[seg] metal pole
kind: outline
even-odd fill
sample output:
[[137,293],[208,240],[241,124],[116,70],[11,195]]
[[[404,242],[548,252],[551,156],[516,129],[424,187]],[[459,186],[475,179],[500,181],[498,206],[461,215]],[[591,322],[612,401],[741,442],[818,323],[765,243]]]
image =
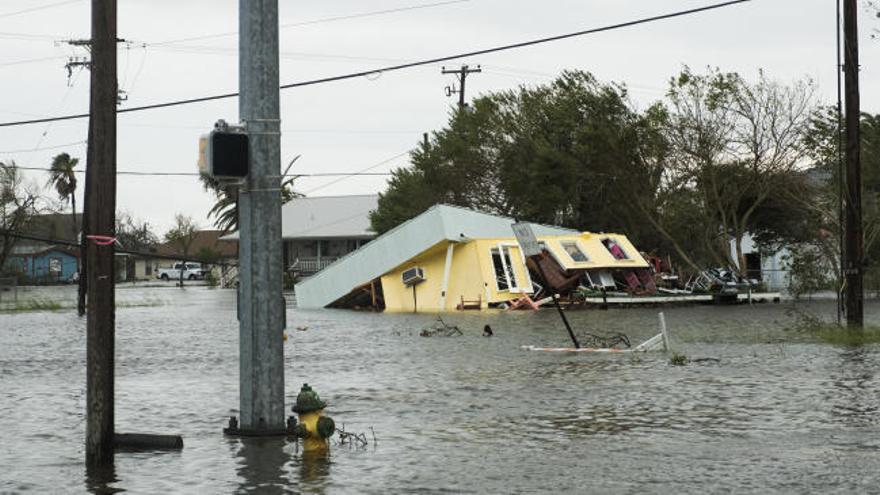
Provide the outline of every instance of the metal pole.
[[[86,189],[89,193],[87,208],[89,217],[85,234],[113,236],[115,231],[116,169],[117,44],[116,0],[92,0],[91,69],[89,138],[87,152]],[[87,358],[86,464],[91,467],[111,465],[113,459],[114,407],[115,302],[114,287],[114,244],[104,245],[86,240],[88,269]]]
[[250,173],[240,192],[240,294],[241,300],[240,335],[240,429],[244,432],[285,431],[282,282],[281,236],[279,71],[278,36],[278,0],[239,0],[240,26],[240,118],[246,126],[250,141]]
[[863,328],[863,242],[861,196],[860,135],[859,59],[858,54],[857,17],[857,0],[844,0],[844,46],[846,125],[846,256],[846,312],[848,327]]
[[575,348],[580,348],[580,345],[574,334],[566,317],[559,303],[554,290],[545,274],[540,262],[540,256],[534,256],[534,260],[545,286],[551,293],[550,295],[572,341]]

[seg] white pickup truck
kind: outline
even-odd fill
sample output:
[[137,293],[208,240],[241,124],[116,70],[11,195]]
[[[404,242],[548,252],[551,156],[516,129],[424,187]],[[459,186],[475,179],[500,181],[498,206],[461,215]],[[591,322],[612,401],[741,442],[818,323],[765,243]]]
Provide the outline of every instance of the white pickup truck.
[[175,263],[172,268],[167,268],[159,269],[156,274],[156,277],[164,281],[173,280],[179,280],[181,277],[181,269],[183,273],[182,278],[189,280],[200,280],[204,278],[206,272],[199,263],[189,262],[184,263]]

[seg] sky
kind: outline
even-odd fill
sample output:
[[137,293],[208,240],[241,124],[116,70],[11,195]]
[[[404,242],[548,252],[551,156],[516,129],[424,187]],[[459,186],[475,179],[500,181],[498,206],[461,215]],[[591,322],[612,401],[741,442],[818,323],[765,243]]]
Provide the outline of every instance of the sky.
[[[714,11],[503,52],[281,92],[282,167],[299,154],[291,173],[385,172],[408,165],[408,153],[426,133],[443,127],[458,96],[446,97],[444,89],[455,77],[441,74],[441,66],[481,65],[483,71],[467,78],[467,99],[482,94],[549,82],[566,68],[590,71],[601,80],[626,83],[635,106],[643,108],[664,97],[667,81],[685,65],[698,70],[711,66],[755,78],[759,69],[783,83],[808,77],[817,83],[820,103],[836,102],[836,2],[828,0],[754,0]],[[280,79],[282,84],[376,68],[578,31],[708,5],[718,0],[352,0],[322,1],[280,0]],[[119,57],[119,85],[128,97],[121,108],[238,91],[238,1],[226,0],[119,0]],[[75,69],[69,78],[64,66],[70,58],[88,55],[63,40],[89,38],[90,1],[86,0],[0,0],[0,122],[88,112],[89,72]],[[216,120],[238,121],[238,101],[232,99],[118,115],[118,171],[196,172],[198,136],[210,131]],[[203,190],[196,176],[118,176],[117,210],[150,223],[160,236],[173,225],[175,213],[190,214],[202,228],[211,228],[207,215],[215,196]],[[0,128],[0,161],[31,167],[48,167],[54,154],[67,152],[85,162],[86,119]],[[860,12],[861,103],[863,111],[880,113],[880,40],[870,37],[880,21],[864,8]],[[308,196],[368,194],[384,191],[387,177],[299,178],[294,188]],[[46,172],[27,172],[28,181],[45,185]],[[76,201],[82,205],[82,186]]]

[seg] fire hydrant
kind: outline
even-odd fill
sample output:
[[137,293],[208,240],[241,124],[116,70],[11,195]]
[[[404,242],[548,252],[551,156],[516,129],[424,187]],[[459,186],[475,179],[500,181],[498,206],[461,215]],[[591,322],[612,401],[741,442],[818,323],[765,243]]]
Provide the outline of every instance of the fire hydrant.
[[335,431],[335,422],[329,417],[323,415],[323,411],[326,406],[325,402],[320,399],[318,395],[308,384],[304,383],[297,397],[296,402],[292,409],[297,414],[299,420],[295,430],[295,437],[303,439],[303,452],[326,451],[329,446],[329,439]]

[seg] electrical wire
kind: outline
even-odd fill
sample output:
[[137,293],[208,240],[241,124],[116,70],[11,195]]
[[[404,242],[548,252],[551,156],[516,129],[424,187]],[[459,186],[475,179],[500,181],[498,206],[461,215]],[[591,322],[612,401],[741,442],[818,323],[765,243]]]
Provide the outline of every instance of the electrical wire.
[[50,150],[86,144],[88,141],[77,141],[75,142],[43,147],[38,147],[26,149],[10,150],[6,150],[0,151],[0,154],[9,154],[24,153],[37,152],[46,150]]
[[[283,24],[278,25],[280,29],[325,23],[358,18],[370,17],[394,13],[430,8],[459,3],[465,3],[472,0],[448,0],[439,2],[375,11],[344,15],[291,23]],[[239,31],[231,31],[229,32],[191,37],[152,43],[148,43],[148,46],[161,46],[186,42],[225,37],[237,35]]]
[[[381,161],[369,167],[360,170],[354,173],[329,182],[304,192],[303,194],[307,195],[335,184],[351,177],[365,174],[371,170],[403,156],[407,155],[414,150],[410,149],[391,157]],[[392,175],[388,172],[383,175]]]
[[17,11],[0,14],[0,18],[4,18],[18,15],[48,9],[63,5],[81,2],[83,0],[64,0],[66,1],[58,2],[53,4],[49,4],[37,7],[34,7]]
[[[418,61],[351,73],[297,82],[281,85],[278,89],[290,89],[327,83],[373,75],[443,62],[515,49],[629,27],[708,11],[748,2],[752,0],[731,0],[725,2],[615,24],[569,33],[511,44]],[[238,97],[238,91],[209,96],[199,97],[119,109],[116,113],[125,113],[164,108]],[[0,123],[0,127],[9,127],[63,120],[86,118],[90,115],[86,113],[29,120]]]
[[[282,176],[283,177],[303,178],[324,177],[340,177],[363,176],[387,176],[393,174],[390,172],[322,172],[320,173],[289,173]],[[170,176],[193,177],[197,177],[201,175],[199,172],[177,172],[155,171],[151,172],[147,171],[120,170],[116,171],[116,175],[133,176],[149,176],[166,177]],[[35,171],[51,171],[51,168],[42,167],[20,166],[16,165],[15,168],[20,170]],[[74,173],[81,174],[87,173],[85,170],[74,170]],[[382,162],[372,167],[381,165],[386,162]]]

